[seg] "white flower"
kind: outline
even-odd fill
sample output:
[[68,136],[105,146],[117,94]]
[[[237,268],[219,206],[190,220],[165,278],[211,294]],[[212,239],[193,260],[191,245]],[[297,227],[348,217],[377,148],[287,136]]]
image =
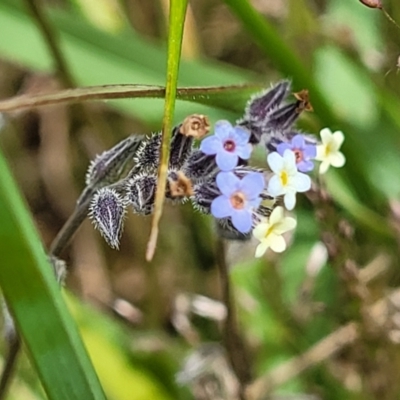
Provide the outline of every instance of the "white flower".
[[286,244],[282,236],[286,232],[295,228],[296,224],[296,219],[289,217],[284,217],[284,211],[283,207],[277,206],[272,212],[268,220],[260,223],[253,229],[253,236],[261,242],[256,249],[255,257],[261,257],[266,251],[269,248],[276,252],[283,252],[286,248]]
[[295,156],[294,152],[288,149],[287,148],[282,156],[276,152],[270,153],[267,158],[270,167],[274,174],[269,181],[267,190],[270,195],[275,196],[284,195],[284,202],[285,206],[288,210],[292,210],[294,208],[296,201],[296,192],[304,192],[310,189],[311,185],[311,178],[305,174],[301,173],[297,170]]
[[321,161],[321,164],[319,170],[320,174],[324,174],[328,169],[331,165],[337,168],[342,167],[345,163],[345,156],[339,150],[344,140],[344,134],[340,131],[335,131],[333,134],[329,128],[323,128],[320,133],[322,144],[317,146],[317,153],[316,160]]

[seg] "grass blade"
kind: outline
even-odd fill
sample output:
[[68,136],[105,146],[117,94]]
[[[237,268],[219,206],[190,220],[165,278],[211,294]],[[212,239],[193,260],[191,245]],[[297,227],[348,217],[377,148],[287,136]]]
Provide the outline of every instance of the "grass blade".
[[155,251],[158,234],[158,226],[162,213],[162,209],[165,193],[170,146],[171,133],[173,125],[174,111],[179,69],[181,53],[184,22],[187,8],[187,0],[170,0],[169,28],[168,43],[167,72],[164,113],[162,133],[162,138],[160,160],[158,175],[158,182],[156,191],[154,212],[151,231],[146,253],[146,260],[151,261]]
[[89,400],[103,400],[105,397],[90,362],[74,323],[67,310],[61,294],[31,220],[4,159],[0,153],[0,218],[1,222],[0,227],[0,285],[19,332],[23,339],[49,399],[58,400],[84,399]]

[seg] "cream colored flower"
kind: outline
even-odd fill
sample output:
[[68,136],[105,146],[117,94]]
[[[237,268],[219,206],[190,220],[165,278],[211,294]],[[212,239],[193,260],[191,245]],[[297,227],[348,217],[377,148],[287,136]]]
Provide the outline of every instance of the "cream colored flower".
[[295,228],[296,224],[296,220],[293,218],[284,216],[284,208],[278,205],[272,212],[269,219],[258,224],[253,231],[253,236],[260,242],[256,249],[255,257],[260,257],[265,253],[268,248],[276,252],[283,252],[286,248],[286,244],[282,236],[286,232]]
[[344,140],[344,134],[340,131],[335,131],[333,134],[329,128],[323,128],[320,133],[322,144],[317,146],[317,151],[316,160],[321,161],[321,164],[319,170],[320,174],[324,174],[328,169],[331,165],[337,168],[342,167],[345,163],[345,156],[339,150]]

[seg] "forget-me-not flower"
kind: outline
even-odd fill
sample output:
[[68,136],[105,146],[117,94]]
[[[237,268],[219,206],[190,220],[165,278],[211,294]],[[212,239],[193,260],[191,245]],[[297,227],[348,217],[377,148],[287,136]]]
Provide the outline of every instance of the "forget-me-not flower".
[[290,143],[285,142],[281,143],[277,146],[277,151],[282,157],[286,149],[290,149],[295,154],[295,158],[298,171],[303,172],[307,172],[311,171],[314,167],[314,163],[310,160],[316,158],[316,146],[311,144],[307,144],[303,135],[298,134],[292,138]]
[[338,168],[343,166],[345,163],[345,156],[339,150],[344,140],[344,134],[340,131],[335,131],[333,134],[329,128],[323,128],[320,133],[322,144],[317,146],[317,151],[316,160],[321,161],[320,169],[319,170],[320,174],[324,174],[328,170],[331,165]]
[[272,212],[268,220],[259,223],[253,230],[253,236],[260,242],[256,249],[255,257],[261,257],[266,251],[269,248],[276,252],[283,252],[286,248],[286,243],[282,235],[286,232],[295,228],[296,224],[296,220],[293,218],[284,216],[284,208],[278,205]]
[[309,176],[298,171],[296,165],[295,155],[293,151],[286,149],[282,157],[279,153],[275,152],[270,153],[267,158],[269,165],[274,174],[269,181],[267,190],[270,195],[275,196],[284,195],[284,202],[285,206],[288,210],[292,210],[294,208],[296,201],[296,192],[304,192],[310,189],[311,185],[311,180]]
[[214,199],[211,205],[211,212],[214,217],[219,218],[231,217],[232,224],[236,229],[242,233],[246,233],[250,231],[252,226],[252,210],[260,205],[261,201],[260,194],[265,186],[265,181],[263,175],[257,172],[252,172],[240,179],[232,172],[221,172],[217,175],[216,182],[218,187],[222,194]]
[[216,162],[219,168],[223,171],[229,171],[237,166],[239,158],[246,160],[250,158],[252,146],[249,142],[250,134],[247,130],[239,126],[233,126],[227,121],[217,121],[215,125],[215,131],[214,135],[207,137],[201,142],[200,149],[204,154],[211,155],[216,155]]

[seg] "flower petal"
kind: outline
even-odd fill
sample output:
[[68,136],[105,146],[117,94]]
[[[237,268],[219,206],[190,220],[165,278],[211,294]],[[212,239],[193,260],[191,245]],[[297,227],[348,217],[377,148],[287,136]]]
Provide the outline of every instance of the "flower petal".
[[252,145],[249,143],[245,143],[247,144],[241,144],[237,145],[235,152],[239,157],[245,160],[249,159],[252,151],[253,149]]
[[344,140],[344,135],[342,131],[335,131],[332,136],[333,139],[335,143],[336,147],[336,149],[339,149],[341,146]]
[[308,172],[313,170],[314,166],[313,162],[309,160],[303,160],[298,163],[297,164],[298,171],[303,172]]
[[248,143],[250,138],[250,132],[243,128],[239,126],[235,126],[232,130],[230,136],[232,140],[234,140],[237,145],[244,145]]
[[246,195],[247,199],[253,199],[257,197],[265,187],[265,181],[262,173],[252,172],[247,175],[241,180],[240,184],[240,188],[242,192]]
[[310,159],[308,158],[314,159],[316,156],[316,151],[317,153],[316,147],[318,146],[314,145],[306,145],[304,148],[303,152],[303,156],[307,159]]
[[298,172],[292,180],[291,185],[297,192],[304,192],[310,189],[311,187],[311,180],[309,176],[305,174]]
[[219,168],[223,171],[230,171],[237,166],[238,160],[238,156],[234,153],[228,152],[224,150],[222,150],[216,154],[216,162]]
[[234,209],[232,215],[231,214],[232,222],[233,226],[239,231],[242,233],[246,233],[250,231],[252,226],[252,216],[250,211],[246,209],[238,210]]
[[234,173],[230,172],[219,172],[216,178],[216,182],[218,187],[222,194],[228,197],[229,197],[235,192],[238,190],[240,184],[240,180]]
[[325,174],[329,168],[330,164],[328,160],[323,160],[321,164],[320,163],[319,173],[321,174]]
[[284,233],[294,229],[296,227],[297,223],[297,222],[294,218],[290,217],[285,217],[278,223],[274,226],[274,233],[278,235],[282,235]]
[[299,149],[301,150],[305,148],[305,141],[303,135],[297,134],[299,135],[294,136],[291,141],[292,149]]
[[279,206],[277,206],[272,212],[269,218],[269,222],[271,226],[272,225],[278,224],[283,220],[284,216],[284,211],[283,207]]
[[273,251],[278,253],[283,252],[286,248],[286,243],[284,239],[281,235],[274,235],[270,240],[270,247]]
[[296,192],[294,191],[289,191],[285,194],[284,199],[284,203],[287,210],[292,210],[294,207],[296,203]]
[[278,196],[282,194],[284,194],[285,190],[282,185],[280,178],[276,175],[273,175],[270,179],[268,183],[268,185],[267,192],[272,196]]
[[214,130],[214,132],[216,137],[221,140],[221,142],[230,137],[232,130],[232,126],[228,121],[224,120],[220,120],[215,123]]
[[282,168],[283,168],[284,164],[284,160],[282,156],[276,152],[271,152],[267,157],[268,164],[271,169],[274,173],[279,173]]
[[256,239],[260,241],[264,240],[267,232],[270,226],[271,225],[267,222],[262,222],[258,224],[257,224],[253,230],[253,235]]
[[267,240],[263,240],[256,248],[255,257],[258,258],[259,258],[264,255],[268,248],[269,248],[269,244]]
[[224,218],[230,216],[234,210],[230,202],[229,198],[223,195],[220,196],[214,199],[211,205],[211,212],[214,217],[219,218]]
[[324,145],[328,144],[331,140],[332,136],[332,133],[330,129],[328,128],[323,128],[320,132],[320,134],[321,140]]
[[330,155],[329,160],[330,164],[334,167],[338,168],[342,167],[345,163],[345,157],[342,153],[338,151]]
[[287,143],[285,142],[281,142],[283,143],[278,144],[277,149],[276,147],[278,153],[282,156],[284,154],[285,150],[291,150],[291,146]]
[[203,153],[208,155],[212,155],[216,154],[222,150],[223,150],[223,147],[222,143],[216,136],[212,135],[203,139],[200,145],[200,149]]

